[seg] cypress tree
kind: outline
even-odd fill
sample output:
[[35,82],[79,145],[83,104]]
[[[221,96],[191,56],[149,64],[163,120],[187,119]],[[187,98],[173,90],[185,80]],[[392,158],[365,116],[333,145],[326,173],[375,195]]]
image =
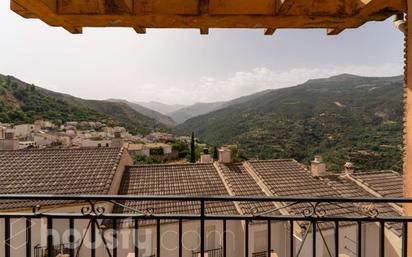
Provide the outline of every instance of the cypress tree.
[[214,146],[213,155],[213,159],[216,160],[218,159],[218,151],[216,146]]
[[196,163],[195,147],[195,143],[194,132],[192,132],[191,140],[191,144],[190,161],[192,163]]

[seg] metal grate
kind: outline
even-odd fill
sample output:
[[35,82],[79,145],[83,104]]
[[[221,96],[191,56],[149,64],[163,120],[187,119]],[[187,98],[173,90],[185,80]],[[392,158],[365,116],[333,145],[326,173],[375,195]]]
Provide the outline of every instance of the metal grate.
[[[207,250],[203,253],[209,257],[223,257],[223,248],[219,248],[215,249]],[[192,257],[198,257],[202,254],[201,253],[199,250],[198,252],[194,252],[192,253]]]
[[[162,257],[162,250],[161,239],[164,232],[161,228],[163,223],[175,222],[178,226],[176,245],[177,251],[176,256],[183,257],[183,221],[198,221],[200,244],[198,252],[192,252],[192,257],[222,257],[235,256],[233,249],[227,249],[227,221],[238,221],[243,223],[238,240],[243,240],[244,249],[236,249],[237,257],[245,256],[262,257],[272,252],[271,235],[277,232],[271,229],[272,223],[279,222],[287,223],[289,232],[286,239],[291,247],[286,250],[286,257],[316,256],[317,248],[317,243],[323,243],[328,252],[328,256],[339,256],[339,235],[341,226],[352,226],[356,231],[354,255],[361,256],[365,247],[364,234],[363,228],[365,224],[375,224],[378,228],[378,241],[369,246],[377,249],[378,253],[377,257],[385,257],[385,228],[391,229],[396,228],[402,240],[402,256],[407,257],[408,229],[408,223],[412,221],[412,217],[379,212],[383,208],[391,203],[400,204],[412,204],[412,198],[379,198],[291,197],[271,197],[193,196],[137,196],[129,195],[107,196],[91,195],[87,196],[57,195],[53,196],[25,195],[0,195],[0,202],[21,201],[37,202],[46,201],[75,201],[82,202],[85,206],[77,213],[54,213],[42,212],[40,206],[34,206],[32,212],[0,212],[0,221],[4,222],[3,233],[5,239],[1,256],[54,257],[62,253],[72,257],[80,257],[79,252],[85,235],[79,243],[74,237],[75,227],[75,221],[88,221],[86,237],[90,240],[91,247],[86,252],[82,252],[82,257],[97,257],[97,243],[100,239],[104,244],[105,256],[112,257],[118,257],[118,243],[111,245],[107,243],[107,235],[103,237],[104,232],[111,228],[114,232],[110,237],[117,239],[118,226],[123,221],[133,221],[133,226],[127,227],[132,231],[133,239],[127,238],[125,240],[134,241],[134,252],[139,253],[139,224],[150,221],[156,231],[154,239],[155,257]],[[167,201],[171,203],[198,205],[200,212],[190,213],[156,213],[154,209],[138,210],[128,213],[107,213],[102,204],[122,205],[126,201]],[[275,203],[273,209],[262,212],[254,211],[253,215],[231,214],[209,214],[206,207],[208,202],[268,202]],[[252,253],[249,248],[249,225],[255,223],[267,225],[267,239],[268,251],[259,253]],[[223,232],[221,248],[206,250],[206,221],[221,221],[221,228]],[[16,220],[25,220],[26,225],[25,230],[17,232],[26,232],[26,241],[22,244],[26,249],[26,255],[16,255],[16,251],[12,251],[11,244],[16,238],[16,231],[11,229],[11,223]],[[32,239],[39,238],[38,231],[31,228],[31,221],[36,219],[47,220],[46,246],[36,246],[32,256]],[[69,235],[67,244],[54,245],[55,237],[53,230],[56,220],[64,220],[69,221],[68,227]],[[342,208],[353,207],[353,213],[343,216],[338,216],[323,206],[334,206]],[[294,233],[294,226],[300,226],[303,232],[301,245],[295,244]],[[330,246],[323,236],[324,226],[332,229],[334,236]],[[286,209],[293,206],[300,208],[300,212],[286,215],[281,214],[279,210]],[[311,242],[310,253],[303,251],[303,246],[306,240]],[[134,257],[143,257],[135,253]]]

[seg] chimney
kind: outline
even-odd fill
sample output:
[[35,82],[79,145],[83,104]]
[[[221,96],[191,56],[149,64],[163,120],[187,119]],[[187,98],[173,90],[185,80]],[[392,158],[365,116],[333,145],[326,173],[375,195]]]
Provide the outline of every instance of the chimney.
[[322,156],[318,155],[317,154],[312,162],[311,160],[311,170],[312,176],[317,177],[325,176],[327,174],[326,169],[326,165],[323,160]]
[[346,162],[344,166],[344,175],[349,175],[354,173],[354,164],[350,162]]
[[231,157],[232,152],[229,147],[230,146],[223,146],[218,150],[219,154],[219,162],[224,163],[231,163],[232,161],[232,155]]
[[212,163],[213,161],[212,157],[211,156],[209,153],[209,149],[208,148],[204,148],[201,154],[200,159],[200,163]]
[[19,150],[19,141],[15,136],[15,134],[13,130],[9,130],[5,132],[5,137],[4,139],[0,139],[0,150]]
[[115,133],[114,131],[114,137],[111,141],[111,146],[114,147],[120,148],[124,146],[124,141],[122,137],[122,135],[120,131],[116,131]]

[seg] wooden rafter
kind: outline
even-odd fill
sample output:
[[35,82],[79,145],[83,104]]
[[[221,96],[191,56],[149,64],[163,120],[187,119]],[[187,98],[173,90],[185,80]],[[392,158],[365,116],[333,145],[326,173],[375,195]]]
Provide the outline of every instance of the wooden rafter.
[[207,28],[200,28],[200,34],[203,35],[208,35],[209,33],[209,29]]
[[146,28],[141,27],[137,26],[134,26],[133,29],[134,29],[136,33],[141,34],[145,34],[146,32]]
[[278,13],[280,15],[285,15],[289,13],[289,11],[292,7],[295,4],[296,0],[280,0],[279,4]]
[[81,32],[82,27],[132,27],[139,33],[144,33],[145,28],[191,28],[200,29],[202,34],[207,32],[208,28],[257,28],[266,29],[266,34],[274,34],[274,29],[291,28],[328,28],[328,34],[333,35],[338,34],[346,28],[356,28],[369,21],[381,21],[396,13],[405,11],[405,0],[399,0],[264,0],[143,0],[52,0],[12,0],[12,10],[27,18],[36,17],[53,26],[61,26],[74,33]]
[[45,22],[51,26],[61,26],[70,32],[74,34],[82,33],[82,28],[75,26],[58,15],[57,14],[57,2],[54,0],[11,0],[15,2],[14,4],[23,7],[27,10],[34,14]]
[[199,0],[199,14],[208,14],[209,12],[209,7],[210,5],[209,0]]
[[346,29],[342,27],[338,27],[340,28],[328,28],[327,31],[327,35],[337,35],[344,31]]
[[35,18],[36,16],[36,15],[30,12],[25,8],[16,2],[15,1],[11,1],[10,7],[12,11],[16,12],[17,13],[23,17],[26,18]]
[[293,16],[268,16],[246,15],[205,15],[201,16],[179,15],[164,15],[158,16],[149,14],[149,15],[124,16],[122,15],[92,15],[88,16],[84,15],[70,15],[60,15],[64,20],[68,20],[83,27],[133,27],[137,25],[146,28],[201,28],[205,27],[212,28],[274,28],[321,28],[338,27],[347,21],[339,17],[327,16],[300,16],[300,20]]
[[406,6],[404,6],[404,1],[393,1],[394,5],[388,5],[388,0],[360,0],[363,5],[357,14],[357,19],[353,19],[351,22],[339,27],[328,29],[327,32],[328,35],[337,35],[343,31],[347,28],[356,28],[362,26],[366,22],[368,17],[371,17],[387,10],[394,9],[400,9],[398,10],[406,9]]
[[134,4],[133,5],[133,0],[105,0],[104,5],[105,3],[105,13],[118,13],[116,12],[123,13],[132,13]]
[[264,35],[269,35],[267,36],[272,35],[275,33],[276,29],[274,28],[266,28],[264,32]]
[[90,0],[84,1],[86,0],[52,0],[57,2],[58,7],[57,12],[60,14],[70,14],[83,13],[92,15],[93,14],[130,14],[134,12],[134,0]]

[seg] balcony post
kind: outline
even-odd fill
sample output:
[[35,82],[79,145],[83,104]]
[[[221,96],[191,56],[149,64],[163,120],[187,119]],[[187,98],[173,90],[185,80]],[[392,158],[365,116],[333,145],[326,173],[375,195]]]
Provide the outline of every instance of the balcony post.
[[[411,47],[412,43],[412,18],[409,16],[412,16],[412,0],[407,0],[407,26],[411,29],[406,29],[405,40],[405,68],[404,72],[405,78],[404,106],[404,197],[412,197],[412,60],[412,51]],[[408,257],[412,257],[412,251],[410,251],[412,248],[412,229],[408,229],[408,240],[407,244],[408,252]],[[405,215],[412,216],[412,204],[404,204]],[[409,228],[412,228],[409,223]]]

